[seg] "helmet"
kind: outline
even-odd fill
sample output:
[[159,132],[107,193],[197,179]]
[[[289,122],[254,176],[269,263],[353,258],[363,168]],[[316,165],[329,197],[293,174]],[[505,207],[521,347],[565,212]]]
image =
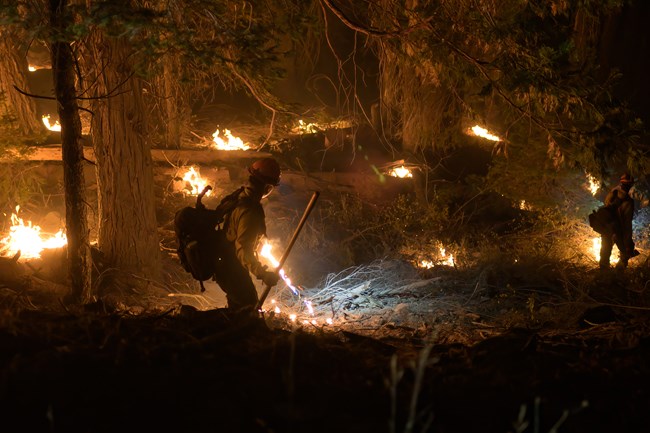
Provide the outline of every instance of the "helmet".
[[248,169],[249,172],[252,178],[266,184],[277,186],[280,181],[281,170],[279,165],[275,159],[271,158],[263,158],[253,163]]
[[620,181],[621,184],[630,184],[628,185],[634,184],[635,180],[634,180],[633,176],[626,172],[621,176]]

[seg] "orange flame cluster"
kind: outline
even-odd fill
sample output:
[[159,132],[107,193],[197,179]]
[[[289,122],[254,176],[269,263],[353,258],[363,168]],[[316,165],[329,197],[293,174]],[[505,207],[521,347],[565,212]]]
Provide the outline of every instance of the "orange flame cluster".
[[429,269],[433,268],[435,266],[442,266],[455,267],[455,262],[453,254],[447,252],[443,246],[439,246],[439,259],[435,261],[426,259],[422,260],[418,264],[420,268]]
[[399,178],[412,178],[413,174],[411,170],[403,165],[399,167],[395,167],[388,171],[388,175]]
[[48,130],[53,131],[60,132],[61,130],[61,126],[59,120],[55,121],[55,123],[51,125],[50,118],[50,114],[42,116],[42,119],[43,123]]
[[[189,185],[190,189],[188,194],[193,195],[198,195],[208,184],[207,180],[203,179],[200,174],[198,170],[191,166],[185,173],[182,179]],[[206,196],[210,195],[211,191],[206,192]]]
[[[278,259],[273,255],[272,250],[272,245],[266,239],[262,245],[259,254],[262,258],[263,257],[268,260],[273,267],[277,269],[280,264]],[[298,294],[298,290],[292,283],[290,278],[288,277],[283,269],[279,269],[279,274],[280,276],[287,286],[291,289],[294,294]]]
[[478,125],[476,125],[470,128],[470,134],[487,139],[488,140],[497,142],[502,141],[502,139],[496,135],[491,133],[485,128],[482,127]]
[[41,232],[41,228],[37,225],[33,225],[31,221],[25,223],[23,219],[18,217],[19,206],[16,206],[16,213],[12,213],[11,218],[12,225],[8,236],[0,240],[0,252],[5,256],[12,256],[19,252],[21,253],[20,259],[33,259],[40,258],[41,251],[48,249],[61,248],[67,244],[67,238],[62,229],[53,235],[47,235]]
[[233,135],[230,130],[224,129],[222,137],[221,132],[218,128],[213,134],[213,140],[215,148],[219,150],[249,150],[250,148],[249,144],[244,143],[242,139]]
[[596,195],[600,187],[599,183],[595,177],[588,173],[586,173],[586,175],[588,186],[587,186],[592,195]]
[[292,128],[291,132],[298,134],[313,134],[318,132],[324,129],[324,128],[316,123],[305,123],[302,119],[298,121],[298,125]]

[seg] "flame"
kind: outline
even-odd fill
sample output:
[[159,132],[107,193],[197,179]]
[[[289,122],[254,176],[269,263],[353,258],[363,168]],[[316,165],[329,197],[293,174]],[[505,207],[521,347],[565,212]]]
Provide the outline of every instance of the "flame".
[[586,173],[586,176],[588,184],[588,188],[592,195],[596,194],[600,187],[599,183],[595,177],[588,173]]
[[314,123],[306,123],[302,120],[298,120],[298,125],[291,130],[292,133],[301,134],[313,134],[318,132],[323,129],[318,124]]
[[43,125],[44,124],[48,130],[53,131],[57,131],[57,132],[61,131],[61,126],[58,120],[53,124],[50,123],[50,114],[42,116]]
[[470,130],[472,134],[486,139],[492,141],[502,141],[501,138],[491,133],[486,129],[478,125],[474,125]]
[[[259,255],[269,261],[272,266],[277,269],[279,262],[272,253],[272,247],[266,238],[259,249]],[[311,324],[316,325],[318,324],[318,320],[314,318],[315,312],[312,302],[309,300],[302,300],[308,314],[312,318],[301,318],[301,323],[305,325]],[[279,272],[280,276],[286,284],[292,291],[294,295],[298,295],[299,293],[297,288],[292,283],[290,279],[286,275],[282,268]],[[271,310],[278,314],[282,313],[282,312],[275,299],[270,299]],[[285,312],[291,321],[295,323],[298,319],[298,314],[294,313]],[[324,318],[323,325],[332,325],[334,322],[332,317]]]
[[395,177],[402,178],[412,178],[413,176],[411,170],[407,168],[402,165],[403,166],[392,168],[388,173],[388,175]]
[[525,201],[527,200],[520,200],[518,204],[519,209],[522,210],[531,211],[533,210],[533,206],[530,204]]
[[[185,173],[182,179],[189,184],[191,190],[189,194],[194,195],[198,195],[207,185],[207,181],[201,178],[200,174],[192,165]],[[208,196],[212,193],[209,190],[205,195]]]
[[0,241],[0,250],[4,256],[12,256],[21,251],[21,259],[29,259],[40,258],[41,252],[45,249],[61,248],[67,244],[67,238],[62,229],[55,234],[49,237],[41,233],[41,228],[37,225],[33,225],[30,220],[25,224],[24,220],[18,217],[20,207],[16,206],[16,213],[12,213],[11,218],[12,225],[10,229],[9,235]]
[[[278,259],[276,259],[272,252],[272,247],[268,240],[265,240],[261,247],[259,254],[262,257],[266,258],[270,262],[273,267],[277,269],[280,263]],[[286,274],[283,269],[279,269],[279,274],[282,279],[291,290],[294,294],[298,295],[298,290],[292,283],[290,278]]]
[[439,248],[440,254],[440,255],[442,259],[440,264],[446,266],[451,266],[451,267],[455,266],[455,264],[454,259],[452,254],[447,255],[445,248],[441,247]]
[[33,72],[37,70],[38,69],[34,66],[30,65],[28,65],[28,70],[31,72]]
[[455,267],[455,263],[454,259],[453,254],[447,253],[445,248],[439,245],[439,259],[435,261],[426,259],[421,260],[418,265],[420,268],[429,269],[433,268],[435,266],[446,266]]
[[217,149],[222,150],[247,150],[251,147],[244,143],[243,140],[237,137],[233,136],[230,130],[224,128],[223,135],[224,138],[220,137],[220,131],[218,128],[213,134],[213,140]]
[[[600,251],[602,242],[601,237],[597,236],[592,239],[592,243],[591,252],[593,257],[596,261],[600,261]],[[611,263],[618,263],[620,258],[619,251],[615,250],[612,250]]]

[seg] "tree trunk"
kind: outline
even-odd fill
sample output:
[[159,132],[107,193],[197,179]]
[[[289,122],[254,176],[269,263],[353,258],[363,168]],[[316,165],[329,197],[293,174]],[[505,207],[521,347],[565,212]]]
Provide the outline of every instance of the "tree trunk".
[[[60,38],[50,43],[54,88],[61,127],[63,171],[66,209],[66,228],[68,243],[68,270],[71,283],[71,294],[73,302],[88,303],[91,299],[91,260],[85,196],[86,191],[83,169],[84,160],[83,147],[81,140],[81,125],[76,95],[74,61],[70,44]],[[54,31],[62,33],[67,25],[65,16],[66,12],[67,0],[50,0],[50,14],[51,26]]]
[[178,103],[180,99],[177,84],[174,79],[174,59],[167,55],[163,66],[164,72],[162,78],[164,82],[165,96],[164,100],[165,102],[164,118],[165,132],[165,140],[167,147],[180,149],[181,143],[182,109],[182,103],[180,106]]
[[124,279],[128,274],[147,279],[157,279],[160,271],[159,248],[153,186],[153,171],[150,145],[147,133],[142,96],[143,82],[134,75],[132,51],[127,40],[110,38],[97,31],[93,36],[94,42],[91,46],[90,59],[95,62],[98,75],[94,91],[93,112],[92,136],[97,165],[97,177],[99,196],[99,246],[109,264],[121,271]]
[[37,116],[35,101],[31,98],[20,93],[14,88],[14,85],[24,91],[30,91],[27,80],[28,66],[25,51],[20,49],[19,42],[20,38],[15,34],[6,30],[0,30],[0,91],[4,93],[7,100],[8,106],[13,108],[13,112],[7,114],[15,115],[23,133],[27,135],[37,132],[45,127]]

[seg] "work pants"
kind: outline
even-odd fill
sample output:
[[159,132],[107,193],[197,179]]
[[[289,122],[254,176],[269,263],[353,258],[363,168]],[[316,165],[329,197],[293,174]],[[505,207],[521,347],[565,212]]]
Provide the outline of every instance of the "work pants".
[[220,287],[226,294],[229,309],[239,310],[245,307],[254,308],[258,301],[258,294],[249,272],[239,261],[235,255],[233,247],[218,264],[214,279]]
[[614,243],[619,250],[620,260],[619,262],[622,267],[626,267],[630,258],[632,257],[635,249],[635,245],[632,236],[632,230],[633,206],[623,203],[616,212],[619,219],[618,223],[613,231],[602,235],[601,239],[600,260],[600,267],[605,268],[609,266],[611,253]]
[[622,237],[617,233],[609,232],[611,233],[601,235],[600,261],[599,263],[601,268],[605,268],[609,267],[610,262],[610,258],[614,243],[619,250],[621,263],[624,265],[627,265],[628,257],[625,253],[625,248]]
[[621,251],[621,258],[625,257],[625,263],[631,257],[635,248],[632,236],[633,232],[632,224],[634,209],[633,201],[624,201],[619,207],[617,211],[620,223],[620,231],[616,236],[621,238],[621,244],[618,248],[624,247]]

